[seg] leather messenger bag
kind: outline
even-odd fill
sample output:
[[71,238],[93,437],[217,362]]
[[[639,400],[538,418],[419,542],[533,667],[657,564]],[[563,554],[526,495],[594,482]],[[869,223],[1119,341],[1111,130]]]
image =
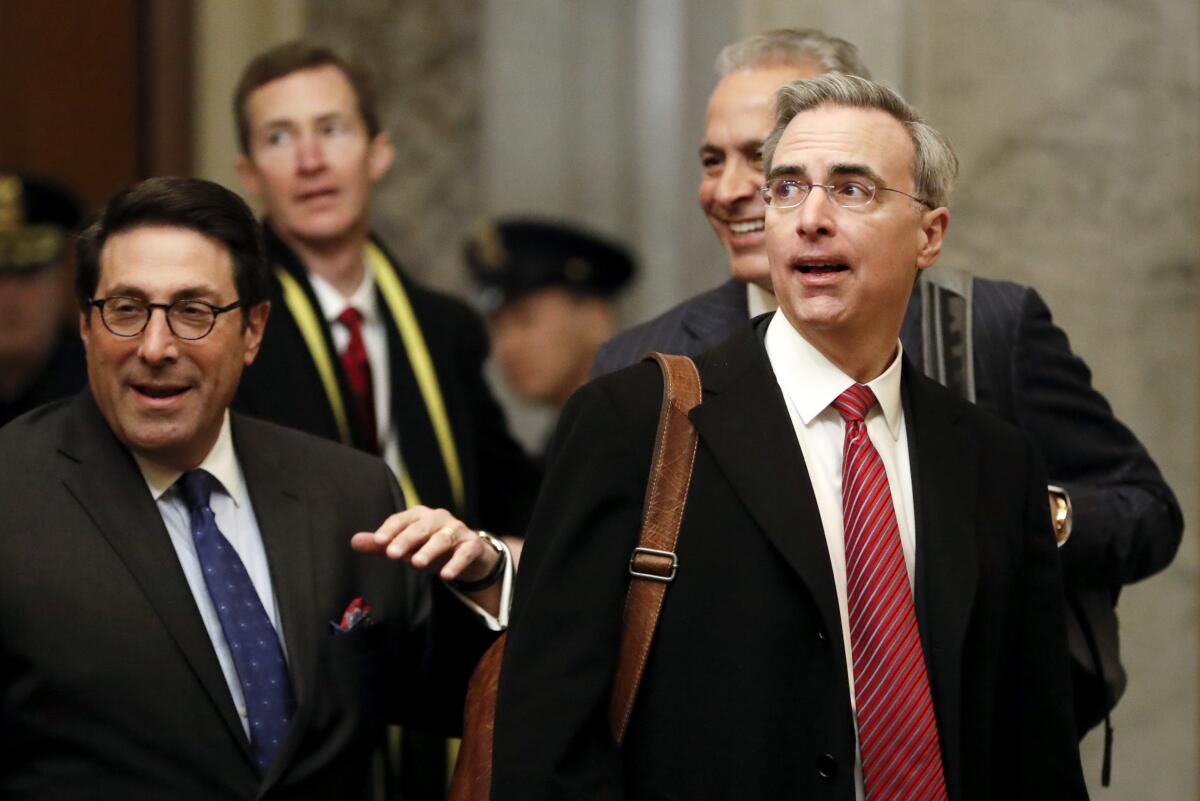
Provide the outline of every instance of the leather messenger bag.
[[[692,471],[698,439],[687,413],[700,402],[701,386],[694,363],[688,357],[651,353],[644,358],[656,360],[663,372],[664,390],[644,507],[640,539],[630,558],[630,584],[627,592],[620,649],[609,709],[609,724],[617,744],[623,740],[666,590],[678,568],[675,550]],[[471,678],[466,699],[464,735],[451,783],[448,801],[489,801],[492,775],[492,744],[499,676],[506,636],[501,636],[482,657]]]

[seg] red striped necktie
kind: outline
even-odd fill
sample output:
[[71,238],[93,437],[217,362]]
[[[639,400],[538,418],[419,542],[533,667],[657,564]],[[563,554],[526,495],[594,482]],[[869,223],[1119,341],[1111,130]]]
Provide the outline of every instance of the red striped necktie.
[[842,492],[847,578],[847,596],[858,730],[866,801],[931,801],[947,799],[937,726],[912,595],[891,494],[883,462],[868,437],[864,417],[877,400],[869,387],[855,384],[841,394],[833,404],[845,421]]
[[369,451],[376,454],[380,452],[376,419],[372,374],[362,333],[363,314],[353,307],[347,307],[337,319],[349,331],[349,343],[341,355],[341,360],[353,398],[354,406],[364,441]]

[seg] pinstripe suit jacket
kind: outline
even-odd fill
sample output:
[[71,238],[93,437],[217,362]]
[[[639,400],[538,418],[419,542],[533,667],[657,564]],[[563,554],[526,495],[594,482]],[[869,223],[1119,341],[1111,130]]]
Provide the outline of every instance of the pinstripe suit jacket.
[[[1106,676],[1118,695],[1126,681],[1118,659],[1116,618],[1112,607],[1120,587],[1162,570],[1176,554],[1183,525],[1179,504],[1143,445],[1114,415],[1109,404],[1092,385],[1089,367],[1071,351],[1066,334],[1053,323],[1048,307],[1034,289],[1013,283],[974,277],[972,315],[976,403],[1030,433],[1042,453],[1050,481],[1067,489],[1073,501],[1075,531],[1061,552],[1069,594],[1097,636]],[[658,317],[622,333],[600,349],[592,375],[601,375],[631,364],[651,349],[696,356],[747,324],[748,312],[745,285],[732,280],[680,304]],[[921,293],[914,291],[900,335],[906,352],[915,358],[922,353]],[[1072,652],[1078,664],[1092,664],[1074,617],[1068,617]],[[1099,719],[1082,711],[1090,705],[1076,697],[1081,730],[1096,724]],[[1096,691],[1084,687],[1087,676],[1076,675],[1079,693]]]

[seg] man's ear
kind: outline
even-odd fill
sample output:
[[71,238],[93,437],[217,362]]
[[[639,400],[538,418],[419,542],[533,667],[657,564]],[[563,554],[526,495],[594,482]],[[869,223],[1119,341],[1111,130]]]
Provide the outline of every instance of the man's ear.
[[263,301],[245,311],[246,315],[246,324],[243,334],[245,341],[244,365],[248,366],[252,364],[256,357],[259,350],[270,310],[270,301]]
[[250,156],[242,152],[235,161],[235,168],[246,191],[256,197],[261,199],[261,183],[257,168]]
[[81,340],[86,352],[88,348],[90,333],[90,314],[81,311],[79,317],[79,329]]
[[384,177],[391,167],[395,157],[395,148],[389,132],[383,129],[371,139],[368,145],[368,174],[371,182],[375,183]]
[[950,211],[943,206],[923,213],[921,220],[918,245],[917,262],[918,269],[924,269],[933,265],[939,256],[944,241],[944,237],[950,221]]

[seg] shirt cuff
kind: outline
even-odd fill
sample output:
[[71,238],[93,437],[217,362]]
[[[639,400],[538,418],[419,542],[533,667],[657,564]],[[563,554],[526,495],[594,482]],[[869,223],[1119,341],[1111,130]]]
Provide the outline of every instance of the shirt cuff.
[[455,596],[477,615],[489,630],[497,632],[506,631],[509,621],[514,574],[512,556],[506,544],[500,538],[495,539],[503,550],[504,569],[500,581],[500,595],[499,610],[497,615],[493,615],[460,591],[447,582],[442,582]]

